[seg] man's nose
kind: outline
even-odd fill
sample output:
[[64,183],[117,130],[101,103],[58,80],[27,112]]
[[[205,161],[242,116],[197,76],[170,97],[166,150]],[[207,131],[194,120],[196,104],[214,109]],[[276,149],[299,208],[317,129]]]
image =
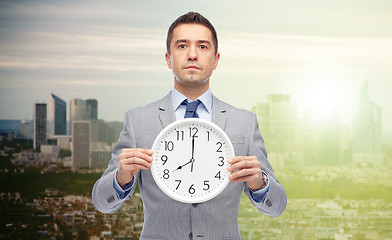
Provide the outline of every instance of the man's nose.
[[197,50],[195,46],[191,46],[189,49],[188,54],[188,61],[197,61]]

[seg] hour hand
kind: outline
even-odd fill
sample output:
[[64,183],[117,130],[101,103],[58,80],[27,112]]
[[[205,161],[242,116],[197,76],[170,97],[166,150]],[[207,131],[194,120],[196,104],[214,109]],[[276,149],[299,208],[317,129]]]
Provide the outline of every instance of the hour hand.
[[183,167],[191,163],[192,161],[191,159],[190,161],[184,164],[179,166],[174,170],[173,169],[173,173],[174,171],[182,169]]

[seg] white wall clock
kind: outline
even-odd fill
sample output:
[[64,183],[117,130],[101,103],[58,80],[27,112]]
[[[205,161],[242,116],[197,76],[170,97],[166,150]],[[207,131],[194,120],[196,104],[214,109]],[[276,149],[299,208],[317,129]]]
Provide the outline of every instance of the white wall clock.
[[225,132],[214,123],[198,118],[186,118],[172,123],[163,129],[156,138],[153,144],[153,159],[151,170],[154,179],[159,188],[166,194],[175,200],[186,203],[200,203],[211,199],[215,197],[223,191],[229,183],[228,158],[235,156],[233,145]]

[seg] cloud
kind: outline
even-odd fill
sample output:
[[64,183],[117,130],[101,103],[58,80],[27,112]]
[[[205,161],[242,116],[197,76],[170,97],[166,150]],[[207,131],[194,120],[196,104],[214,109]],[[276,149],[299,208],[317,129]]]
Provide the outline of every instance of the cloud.
[[138,29],[128,29],[130,33],[122,33],[120,32],[108,35],[95,35],[79,34],[75,35],[66,33],[56,32],[37,32],[21,33],[18,38],[5,41],[0,47],[0,68],[24,68],[29,69],[33,68],[62,69],[89,69],[94,70],[98,69],[116,71],[162,71],[165,69],[161,62],[164,58],[164,39],[161,34],[154,32],[150,32]]
[[388,57],[392,56],[392,38],[383,38],[379,39],[365,38],[329,37],[298,36],[294,35],[273,35],[253,34],[234,34],[222,40],[221,51],[227,52],[229,56],[234,58],[241,57],[261,58],[282,59],[295,59],[336,58],[378,57]]
[[221,36],[221,46],[220,44],[221,59],[218,71],[225,73],[232,73],[248,75],[265,74],[278,76],[284,74],[297,74],[309,71],[320,66],[326,68],[330,67],[332,71],[344,68],[346,72],[357,73],[379,73],[392,74],[392,70],[390,67],[392,63],[392,38],[370,38],[336,37],[322,37],[291,35],[259,34],[254,33],[232,33]]
[[161,63],[164,59],[166,30],[159,27],[164,21],[157,21],[147,15],[141,10],[149,6],[133,1],[115,1],[112,6],[102,1],[81,2],[77,1],[56,2],[48,1],[2,1],[0,11],[0,69],[54,69],[75,70],[82,69],[116,71],[144,71],[159,72],[166,69]]

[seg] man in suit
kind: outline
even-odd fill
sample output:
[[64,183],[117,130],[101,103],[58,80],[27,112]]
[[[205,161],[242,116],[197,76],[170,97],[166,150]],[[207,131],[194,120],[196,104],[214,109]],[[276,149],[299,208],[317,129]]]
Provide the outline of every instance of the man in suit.
[[[166,239],[170,240],[199,239],[240,239],[238,224],[238,213],[242,190],[259,211],[269,216],[277,217],[285,210],[287,199],[285,191],[276,178],[267,158],[266,150],[258,126],[256,116],[248,111],[239,109],[221,101],[211,94],[209,86],[210,77],[216,68],[220,57],[216,32],[211,23],[199,13],[189,12],[176,20],[169,28],[167,39],[167,52],[165,56],[168,68],[172,70],[174,77],[174,88],[166,97],[144,107],[132,109],[126,113],[122,132],[107,168],[99,180],[95,183],[92,194],[93,202],[98,210],[105,213],[111,213],[120,209],[125,200],[130,199],[138,182],[144,206],[144,224],[140,239]],[[168,197],[160,190],[154,181],[150,169],[152,158],[152,143],[162,129],[175,120],[183,119],[188,113],[215,123],[225,131],[232,141],[236,155],[229,160],[230,183],[226,189],[214,199],[198,204],[188,204],[179,202]],[[190,110],[190,105],[194,105],[195,110]]]

